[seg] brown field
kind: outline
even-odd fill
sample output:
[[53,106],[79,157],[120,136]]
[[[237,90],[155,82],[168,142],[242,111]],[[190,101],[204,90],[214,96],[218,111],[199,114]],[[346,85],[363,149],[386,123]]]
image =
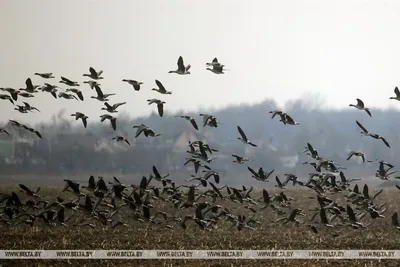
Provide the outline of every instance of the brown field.
[[[290,223],[284,226],[274,222],[276,215],[268,208],[254,215],[261,223],[254,231],[246,229],[239,231],[235,228],[228,229],[232,223],[223,221],[217,224],[217,228],[211,231],[200,230],[193,222],[188,222],[188,228],[184,231],[177,222],[168,222],[173,228],[169,229],[147,222],[140,222],[127,218],[128,208],[118,213],[117,218],[124,218],[129,225],[113,228],[96,223],[96,229],[83,226],[77,227],[72,226],[74,220],[79,220],[78,216],[67,223],[69,227],[58,226],[52,227],[39,223],[32,227],[28,225],[8,226],[0,224],[0,249],[207,249],[258,249],[262,250],[275,249],[399,249],[400,232],[391,225],[391,215],[398,210],[400,196],[398,189],[390,189],[382,192],[374,202],[379,203],[385,202],[388,209],[385,214],[386,218],[371,219],[369,215],[364,217],[363,222],[371,222],[367,229],[354,229],[343,226],[339,226],[332,229],[322,227],[317,224],[318,234],[313,233],[304,225],[293,227]],[[9,261],[0,261],[0,266],[277,266],[347,266],[399,266],[399,262],[394,260],[337,260],[333,261],[319,260],[185,260],[93,260],[89,261],[79,260],[11,260]],[[302,216],[298,219],[305,223],[309,223],[310,209],[318,207],[317,202],[309,197],[316,196],[314,192],[308,189],[286,189],[284,193],[296,199],[292,203],[292,207],[300,207],[307,213],[307,217]],[[43,187],[39,193],[48,199],[53,199],[56,195],[69,199],[75,198],[69,192],[62,193],[59,187]],[[222,200],[216,203],[229,207],[234,215],[244,214],[249,216],[251,211],[236,203]],[[177,215],[182,215],[181,211],[176,211],[169,202],[155,202],[153,212],[160,210],[165,211],[172,216]],[[15,191],[23,201],[27,198],[19,189],[18,185],[8,185],[0,186],[0,195]],[[344,194],[332,195],[333,199],[337,198],[339,203],[345,204]],[[253,199],[257,199],[261,194],[255,190],[251,195]],[[192,214],[194,209],[185,209],[182,214]],[[270,195],[280,191],[269,189]]]

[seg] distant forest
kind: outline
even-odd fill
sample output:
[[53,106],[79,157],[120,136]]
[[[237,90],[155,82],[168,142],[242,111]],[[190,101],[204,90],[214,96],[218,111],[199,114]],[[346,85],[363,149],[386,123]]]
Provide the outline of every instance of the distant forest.
[[[353,177],[373,177],[378,163],[363,163],[358,157],[346,160],[349,150],[362,151],[369,160],[383,159],[397,166],[400,162],[400,112],[395,110],[372,110],[372,119],[363,111],[349,109],[337,111],[314,108],[308,101],[300,100],[290,102],[284,111],[291,115],[300,125],[282,125],[278,116],[272,120],[269,111],[279,108],[273,100],[267,100],[255,105],[238,105],[219,110],[203,111],[216,116],[221,123],[218,128],[203,127],[201,118],[198,113],[185,114],[196,118],[199,130],[195,130],[188,121],[168,115],[162,118],[154,113],[147,117],[131,118],[123,114],[118,115],[117,131],[113,131],[108,120],[102,123],[89,117],[87,130],[80,120],[76,121],[64,110],[53,116],[52,122],[32,126],[42,133],[43,139],[38,138],[35,134],[7,125],[11,138],[1,132],[0,165],[2,174],[18,174],[29,173],[59,175],[78,174],[117,174],[149,175],[154,164],[161,173],[168,173],[180,180],[187,179],[194,173],[192,163],[184,167],[185,158],[190,156],[186,151],[191,138],[197,138],[206,142],[212,147],[220,150],[212,155],[217,158],[209,165],[215,170],[221,172],[221,176],[230,181],[251,181],[251,176],[246,167],[258,168],[262,166],[266,170],[276,169],[274,175],[282,176],[286,173],[294,173],[304,180],[313,169],[311,166],[301,164],[311,159],[304,154],[299,154],[309,141],[321,155],[346,168],[346,175]],[[391,148],[386,147],[382,141],[361,136],[356,120],[360,121],[370,132],[377,133],[384,136],[390,144]],[[156,137],[134,136],[136,131],[132,127],[143,123],[163,135]],[[238,141],[237,125],[241,126],[249,139],[259,146],[254,148]],[[232,154],[255,158],[250,162],[240,165],[233,162]],[[132,145],[110,139],[117,135],[125,136]]]

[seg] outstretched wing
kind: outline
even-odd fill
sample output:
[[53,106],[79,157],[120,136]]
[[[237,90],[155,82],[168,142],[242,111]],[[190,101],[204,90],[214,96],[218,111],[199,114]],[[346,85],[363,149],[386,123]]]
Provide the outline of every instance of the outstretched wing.
[[364,108],[364,104],[362,100],[358,98],[356,99],[357,101],[357,106],[362,107],[360,108]]
[[367,128],[362,127],[364,126],[360,124],[362,123],[360,123],[357,121],[356,120],[356,124],[361,128],[364,133],[368,133],[369,132],[365,129]]
[[245,134],[241,128],[240,126],[237,126],[238,131],[240,134],[243,140],[247,140],[247,138]]

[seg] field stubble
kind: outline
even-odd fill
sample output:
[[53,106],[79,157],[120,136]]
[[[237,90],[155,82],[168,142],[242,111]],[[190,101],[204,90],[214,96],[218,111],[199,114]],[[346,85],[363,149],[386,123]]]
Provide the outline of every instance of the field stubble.
[[[16,227],[0,226],[1,236],[0,249],[104,249],[108,250],[121,249],[203,249],[208,250],[231,249],[259,250],[281,249],[399,249],[400,232],[392,227],[390,218],[393,213],[398,210],[400,195],[397,189],[385,189],[378,198],[379,203],[386,202],[388,210],[385,214],[386,218],[372,219],[368,216],[362,221],[373,223],[366,229],[356,229],[340,227],[332,229],[317,226],[319,231],[318,235],[312,232],[306,226],[294,227],[290,224],[284,226],[273,222],[276,218],[269,208],[254,214],[261,223],[254,231],[245,229],[238,231],[234,228],[230,229],[231,223],[227,222],[219,223],[218,228],[211,231],[200,230],[193,222],[188,223],[188,228],[184,231],[178,223],[170,222],[174,229],[170,229],[151,223],[144,223],[128,220],[129,226],[112,228],[98,224],[96,228],[82,227],[51,227],[39,225],[31,227],[27,225],[21,224]],[[398,262],[394,260],[338,260],[334,261],[316,260],[170,260],[144,260],[140,261],[130,260],[92,260],[88,261],[78,260],[36,260],[30,261],[18,260],[0,262],[0,266],[177,266],[330,266],[398,266]],[[300,217],[301,221],[308,223],[309,209],[317,207],[317,201],[308,197],[316,195],[310,190],[302,189],[288,189],[284,192],[295,199],[291,206],[301,208],[307,213],[307,217]],[[60,193],[62,188],[52,187],[42,187],[40,194],[48,198],[59,196],[69,199],[74,199],[69,193]],[[236,214],[251,215],[251,211],[231,202],[219,201],[216,203],[229,207]],[[18,186],[6,185],[0,187],[0,193],[19,192]],[[161,205],[154,210],[162,210],[174,216],[176,211],[167,203]],[[262,193],[253,191],[252,195],[256,198]],[[343,195],[338,199],[344,204]],[[272,195],[275,190],[268,190]],[[19,196],[24,199],[21,192]]]

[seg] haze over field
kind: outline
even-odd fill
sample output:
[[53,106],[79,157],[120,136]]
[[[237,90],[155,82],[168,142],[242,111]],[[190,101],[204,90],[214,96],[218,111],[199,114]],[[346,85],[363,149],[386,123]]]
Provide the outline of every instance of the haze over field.
[[[26,172],[62,173],[69,172],[113,172],[118,173],[147,172],[153,164],[172,172],[181,173],[187,142],[198,138],[206,141],[221,150],[215,168],[228,175],[248,175],[246,168],[231,167],[233,153],[255,157],[252,166],[279,170],[277,174],[293,171],[300,175],[308,175],[310,167],[302,164],[306,159],[299,153],[309,141],[326,157],[346,166],[351,175],[373,176],[376,165],[346,160],[349,150],[363,151],[368,159],[384,159],[396,164],[400,128],[397,123],[399,102],[391,99],[394,87],[400,84],[399,49],[400,45],[398,12],[400,4],[394,1],[377,2],[373,1],[254,1],[247,3],[236,1],[212,1],[192,2],[171,0],[167,1],[67,1],[1,1],[0,15],[5,22],[0,25],[1,38],[0,87],[24,88],[28,76],[36,86],[48,81],[65,89],[70,87],[58,83],[61,76],[78,81],[86,101],[55,99],[48,93],[39,93],[27,101],[42,111],[34,113],[21,114],[7,101],[1,101],[0,122],[15,119],[39,128],[45,138],[29,148],[8,150],[1,147],[2,158],[13,157],[13,162],[23,164]],[[104,71],[100,82],[103,93],[116,93],[109,103],[128,102],[119,108],[117,133],[111,130],[108,123],[98,124],[103,102],[89,98],[97,93],[82,81],[89,80],[83,74],[88,73],[89,67]],[[176,114],[198,116],[199,111],[210,112],[221,120],[222,124],[218,129],[201,129],[193,135],[189,122],[171,117]],[[163,134],[158,140],[134,139],[133,125],[144,123]],[[277,121],[271,121],[268,111],[281,108],[301,124],[289,129]],[[379,141],[360,137],[355,120],[361,121],[372,132],[384,135],[391,145],[390,150]],[[236,125],[241,125],[254,142],[259,142],[261,149],[251,151],[237,140]],[[224,75],[216,75],[206,70],[206,63],[215,57],[228,69]],[[177,68],[176,61],[182,55],[185,65],[191,64],[190,75],[175,75],[167,72]],[[159,98],[166,101],[164,118],[155,115],[156,106],[146,104],[149,98]],[[121,134],[128,138],[135,148],[129,150],[110,141],[114,134]],[[348,107],[359,97],[372,112],[372,119],[364,112]],[[81,111],[89,116],[87,130],[69,114]],[[171,95],[160,95],[150,89],[155,87],[155,79],[160,80]],[[140,91],[135,91],[122,79],[133,79],[144,83]],[[33,74],[53,71],[56,78],[49,81]],[[5,159],[2,171],[14,173],[16,167]],[[20,139],[31,137],[30,133],[12,132]],[[202,119],[195,117],[200,125]]]
[[[103,91],[118,93],[112,101],[119,102],[125,100],[130,103],[120,109],[134,117],[149,114],[152,109],[145,100],[153,96],[154,79],[160,79],[174,94],[166,99],[166,113],[181,109],[193,111],[199,108],[222,108],[230,104],[247,103],[259,103],[267,98],[276,100],[280,107],[288,100],[318,94],[324,108],[345,108],[358,97],[363,99],[367,106],[383,108],[400,106],[388,100],[395,86],[400,84],[400,45],[398,12],[400,5],[397,1],[230,1],[209,1],[193,2],[173,0],[169,1],[49,1],[12,1],[0,2],[0,15],[3,22],[0,26],[1,40],[0,87],[23,88],[26,77],[32,77],[34,84],[42,84],[40,77],[33,76],[33,72],[53,72],[57,77],[53,83],[57,83],[61,75],[83,82],[82,74],[87,73],[89,66],[104,70]],[[82,111],[90,117],[97,116],[101,103],[91,99],[82,104],[75,101],[55,100],[48,94],[35,98],[30,102],[42,110],[39,114],[22,115],[32,123],[47,120],[62,107],[68,106],[67,111]],[[224,75],[213,75],[205,69],[205,62],[209,62],[216,56],[230,70]],[[181,78],[167,73],[176,68],[176,59],[182,55],[186,63],[192,65],[191,74]],[[10,117],[17,119],[23,118],[17,111],[11,111],[8,102],[0,105],[0,120],[6,120]],[[134,92],[130,86],[120,81],[124,78],[134,79],[145,82],[141,92]],[[84,85],[80,85],[88,97],[95,93]]]

